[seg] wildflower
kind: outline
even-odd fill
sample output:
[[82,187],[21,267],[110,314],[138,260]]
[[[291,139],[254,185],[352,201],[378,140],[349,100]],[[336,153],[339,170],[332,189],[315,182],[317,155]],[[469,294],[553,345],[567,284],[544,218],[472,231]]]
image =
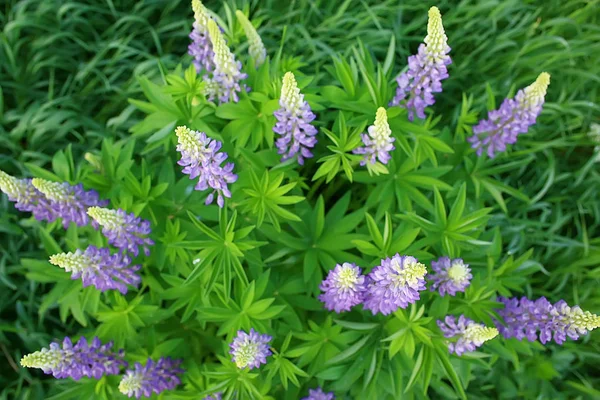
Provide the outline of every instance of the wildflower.
[[335,396],[333,392],[325,393],[323,392],[322,388],[318,387],[317,389],[309,389],[309,396],[303,398],[302,400],[335,400]]
[[203,191],[208,189],[212,190],[205,202],[206,205],[213,203],[215,192],[217,195],[217,203],[221,209],[224,205],[224,197],[231,198],[231,193],[228,187],[228,183],[234,183],[237,179],[237,175],[232,172],[235,164],[226,162],[225,166],[220,166],[228,157],[227,153],[218,151],[223,147],[221,142],[207,137],[205,133],[191,130],[184,126],[180,126],[175,130],[178,140],[177,151],[181,152],[181,158],[178,164],[184,166],[183,173],[189,175],[191,180],[199,176],[199,180],[195,187],[195,190]]
[[50,206],[50,201],[38,190],[33,186],[30,179],[18,179],[0,170],[0,191],[6,193],[9,200],[15,203],[15,208],[21,211],[31,212],[37,220],[52,222],[59,217],[55,209]]
[[535,124],[537,117],[541,112],[545,97],[550,81],[550,75],[544,71],[538,77],[534,83],[524,89],[518,91],[514,99],[505,99],[498,110],[490,111],[488,115],[488,119],[480,121],[473,129],[473,135],[468,140],[479,156],[485,151],[489,157],[493,158],[495,154],[506,150],[506,145],[516,143],[518,135],[526,133],[531,125]]
[[222,400],[222,394],[223,393],[220,392],[210,395],[207,396],[202,399],[203,400]]
[[240,10],[236,10],[236,15],[244,31],[249,43],[249,54],[255,62],[255,67],[257,68],[261,66],[264,62],[266,58],[266,50],[262,41],[258,33],[251,22],[248,19]]
[[136,257],[139,253],[138,247],[143,247],[144,254],[148,256],[150,252],[148,246],[155,244],[151,239],[147,237],[151,232],[150,222],[137,217],[132,213],[128,213],[121,209],[115,210],[98,207],[90,207],[87,212],[90,217],[103,227],[102,232],[110,244],[120,249],[124,252],[128,251]]
[[260,334],[251,327],[249,334],[241,330],[238,331],[236,336],[230,346],[230,354],[233,355],[232,360],[238,368],[242,369],[248,367],[250,369],[257,368],[262,364],[266,364],[266,358],[272,354],[268,345],[272,338],[271,336],[264,334]]
[[394,257],[381,260],[381,265],[374,268],[368,276],[368,283],[364,303],[364,308],[372,311],[373,314],[380,313],[387,315],[395,311],[399,308],[405,308],[410,304],[420,299],[419,291],[425,290],[425,282],[424,278],[427,272],[426,266],[418,262],[416,258],[409,256],[401,256],[397,253]]
[[99,248],[91,245],[84,251],[77,249],[75,253],[70,252],[52,255],[50,258],[50,263],[65,269],[68,272],[72,272],[71,279],[76,279],[81,278],[84,287],[92,285],[102,292],[113,289],[119,290],[122,294],[126,294],[128,290],[127,285],[138,286],[140,282],[140,277],[135,273],[140,269],[140,265],[130,266],[131,260],[129,256],[118,253],[111,256],[109,248]]
[[[104,206],[108,205],[108,201],[101,201],[97,192],[93,190],[87,191],[83,190],[83,185],[79,184],[75,186],[70,185],[66,182],[60,183],[50,181],[38,178],[33,178],[32,185],[48,199],[50,203],[50,207],[54,210],[56,215],[62,219],[63,226],[67,228],[72,220],[78,226],[84,226],[88,224],[89,218],[86,211],[89,207],[96,206]],[[97,228],[97,224],[92,221],[92,225]]]
[[385,108],[379,107],[377,111],[374,125],[368,126],[368,134],[362,134],[362,139],[364,146],[358,148],[353,151],[354,154],[364,154],[364,158],[359,165],[364,165],[368,163],[373,164],[377,163],[377,158],[382,164],[387,164],[391,157],[389,152],[395,149],[392,143],[396,140],[391,135],[391,131],[387,119],[387,114]]
[[498,301],[504,304],[505,308],[497,311],[506,325],[497,322],[496,325],[501,334],[506,338],[515,337],[520,340],[526,338],[530,341],[538,340],[544,344],[552,340],[559,344],[566,342],[567,336],[574,340],[594,329],[600,327],[600,316],[595,315],[588,311],[583,311],[579,306],[569,307],[565,301],[561,300],[553,305],[544,296],[534,301],[524,297],[520,299],[499,297]]
[[209,100],[218,99],[220,103],[225,103],[231,101],[238,102],[239,98],[238,94],[241,90],[240,82],[247,77],[247,74],[241,72],[241,63],[237,61],[227,45],[223,36],[215,21],[208,19],[207,26],[214,53],[213,59],[214,67],[212,77],[205,76],[206,86],[206,93]]
[[494,338],[498,335],[498,329],[487,327],[483,324],[479,324],[461,315],[458,319],[454,316],[446,316],[445,321],[437,320],[438,326],[446,338],[451,339],[448,343],[448,348],[450,353],[455,353],[459,356],[466,352],[473,352],[485,342]]
[[181,362],[180,360],[173,361],[169,358],[161,358],[156,362],[149,358],[145,366],[143,366],[139,363],[135,363],[135,369],[127,370],[119,385],[119,391],[129,397],[135,396],[138,400],[141,396],[149,397],[154,393],[159,394],[164,391],[173,389],[182,382],[178,376],[184,372],[179,366]]
[[[447,44],[447,40],[442,23],[441,15],[437,7],[430,7],[428,14],[429,18],[427,29],[428,33],[423,42],[419,47],[417,55],[413,55],[408,58],[408,70],[400,75],[397,79],[398,86],[395,96],[389,105],[394,106],[400,105],[408,110],[408,117],[412,122],[415,113],[421,119],[425,118],[424,108],[435,103],[434,93],[442,92],[441,80],[448,78],[447,65],[451,64],[451,59],[448,54],[451,49]],[[404,99],[407,103],[400,104]]]
[[361,269],[354,264],[348,263],[337,264],[335,268],[329,272],[328,276],[322,283],[320,288],[324,293],[319,296],[319,300],[325,303],[325,307],[329,310],[333,310],[337,313],[344,311],[348,311],[354,306],[361,303],[364,297],[364,293],[366,289],[365,276],[361,275]]
[[455,297],[456,292],[464,292],[469,285],[472,278],[468,264],[464,264],[462,259],[451,259],[447,257],[441,257],[436,261],[432,261],[431,266],[435,273],[428,275],[428,279],[433,281],[431,289],[433,291],[438,290],[441,296],[448,294]]
[[123,359],[123,350],[116,353],[111,350],[112,342],[103,345],[96,336],[89,345],[87,341],[83,336],[74,346],[68,336],[63,341],[62,346],[57,342],[51,343],[49,347],[24,356],[21,360],[21,365],[30,368],[41,368],[45,374],[51,374],[56,378],[62,379],[70,377],[77,381],[84,376],[99,379],[104,375],[112,375],[119,374],[120,367],[128,365]]
[[205,6],[198,0],[192,0],[192,8],[194,12],[194,17],[195,21],[193,25],[193,29],[189,36],[192,41],[188,47],[188,52],[194,59],[193,63],[198,74],[203,70],[207,72],[212,72],[214,69],[214,54],[212,44],[209,37],[208,28],[208,20],[211,19]]
[[279,104],[281,108],[277,111],[274,114],[278,121],[273,129],[274,132],[283,136],[277,139],[276,144],[283,161],[296,157],[300,165],[304,165],[304,159],[314,157],[309,149],[315,146],[317,142],[316,136],[318,130],[309,123],[315,119],[315,115],[301,93],[298,87],[293,72],[287,72],[284,76]]

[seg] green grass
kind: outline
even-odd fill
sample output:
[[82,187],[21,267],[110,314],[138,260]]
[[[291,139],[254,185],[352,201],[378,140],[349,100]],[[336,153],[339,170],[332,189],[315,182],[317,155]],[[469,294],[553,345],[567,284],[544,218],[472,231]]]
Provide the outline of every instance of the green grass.
[[[506,213],[497,204],[490,225],[499,227],[505,252],[519,255],[532,248],[535,253],[530,267],[540,269],[526,287],[530,293],[572,300],[586,309],[599,310],[600,248],[600,175],[593,141],[588,135],[592,121],[598,123],[600,90],[600,0],[512,0],[464,1],[438,1],[454,58],[448,79],[434,109],[445,110],[442,125],[452,129],[460,118],[464,92],[474,100],[471,109],[483,115],[491,91],[497,104],[507,95],[533,81],[540,71],[548,71],[553,76],[540,122],[505,162],[488,174],[499,182],[518,191],[502,193]],[[28,175],[24,162],[47,167],[54,153],[71,143],[77,161],[89,150],[97,149],[102,139],[128,137],[128,129],[144,117],[126,101],[142,92],[134,76],[143,73],[157,80],[179,62],[190,63],[186,53],[193,14],[187,2],[165,1],[115,1],[9,0],[0,6],[0,169],[21,176]],[[262,1],[228,1],[229,8],[251,9],[251,18],[262,21],[259,30],[271,56],[281,48],[285,57],[296,57],[304,66],[300,69],[325,85],[325,70],[335,55],[352,56],[360,43],[383,64],[390,45],[394,51],[392,72],[399,73],[422,39],[429,1],[397,1],[266,0]],[[34,381],[16,365],[23,352],[46,345],[49,340],[72,332],[77,326],[62,326],[56,310],[51,310],[42,321],[38,315],[42,296],[49,288],[25,279],[22,259],[44,257],[34,231],[18,223],[18,213],[3,195],[0,199],[0,360],[0,399],[46,398],[44,381]],[[509,363],[503,364],[507,371],[495,370],[481,386],[498,384],[497,396],[505,398],[527,397],[544,392],[551,386],[573,390],[583,398],[593,398],[600,383],[599,340],[597,333],[574,353],[560,349],[528,359],[522,367],[533,367],[540,378],[557,378],[543,388],[528,387],[518,377],[497,383],[498,376],[514,374]],[[220,1],[207,1],[206,6],[228,20]]]

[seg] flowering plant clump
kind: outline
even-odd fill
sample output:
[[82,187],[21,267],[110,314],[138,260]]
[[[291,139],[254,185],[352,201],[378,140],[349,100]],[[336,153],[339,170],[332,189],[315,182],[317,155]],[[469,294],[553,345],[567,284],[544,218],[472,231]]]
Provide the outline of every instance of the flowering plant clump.
[[[600,304],[596,289],[600,272],[598,143],[594,126],[582,125],[598,107],[592,102],[573,101],[577,78],[585,77],[593,94],[594,74],[569,69],[596,56],[599,46],[583,49],[569,35],[595,32],[585,5],[561,5],[569,16],[555,20],[531,4],[518,13],[516,1],[476,8],[492,16],[484,31],[469,1],[461,5],[381,2],[294,2],[193,2],[160,8],[148,1],[122,14],[122,2],[82,7],[58,7],[22,7],[8,14],[0,82],[0,147],[0,187],[0,351],[7,360],[0,376],[0,398],[83,399],[155,398],[159,399],[258,400],[561,398],[600,398],[596,367]],[[39,46],[55,37],[28,42],[19,35],[57,16],[38,17],[35,24],[10,19],[34,9],[58,9],[64,29],[89,19],[88,10],[119,22],[111,28],[94,19],[94,40],[64,39],[61,46],[94,50],[92,56],[73,59],[83,69],[68,74],[60,48],[43,66],[18,66],[28,54],[47,54]],[[63,121],[81,101],[62,102],[62,97],[82,86],[94,118],[86,129]],[[26,97],[22,87],[59,104],[52,112]],[[562,62],[553,45],[577,48]],[[91,96],[120,98],[106,107]],[[495,93],[508,96],[497,108]],[[127,37],[104,40],[115,31]],[[60,149],[44,132],[55,133]],[[48,94],[39,91],[48,80]]]

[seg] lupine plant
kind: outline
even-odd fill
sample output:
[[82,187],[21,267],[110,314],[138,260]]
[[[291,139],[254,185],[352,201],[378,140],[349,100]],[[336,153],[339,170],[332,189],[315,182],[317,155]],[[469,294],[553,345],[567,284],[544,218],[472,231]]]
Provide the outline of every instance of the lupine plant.
[[453,77],[450,49],[454,32],[444,30],[441,10],[431,6],[427,24],[416,29],[425,40],[407,60],[391,50],[383,61],[358,44],[351,55],[334,55],[332,64],[315,76],[303,73],[304,64],[289,53],[282,37],[279,51],[267,50],[249,10],[228,10],[228,23],[199,0],[191,1],[189,48],[181,47],[181,63],[159,80],[137,75],[143,95],[129,100],[140,114],[128,138],[104,140],[100,148],[90,148],[80,163],[68,147],[52,159],[53,171],[33,168],[29,176],[13,176],[0,170],[0,189],[21,213],[25,229],[36,229],[50,259],[27,259],[28,278],[51,286],[40,307],[41,317],[55,308],[65,328],[62,338],[21,357],[21,368],[37,368],[56,379],[57,399],[81,398],[248,399],[307,399],[491,398],[492,387],[473,384],[507,359],[517,367],[520,356],[552,351],[560,344],[590,340],[599,324],[598,305],[580,298],[580,305],[533,295],[528,281],[537,270],[532,251],[514,255],[494,225],[494,213],[507,207],[498,187],[520,200],[518,191],[484,176],[484,167],[502,173],[505,161],[525,147],[519,139],[545,133],[535,123],[543,119],[546,96],[554,99],[549,72],[539,71],[537,81],[505,99],[496,111],[493,93],[488,100],[488,114],[478,122],[469,97],[443,99],[443,103],[463,103],[463,113],[453,120],[436,101]]

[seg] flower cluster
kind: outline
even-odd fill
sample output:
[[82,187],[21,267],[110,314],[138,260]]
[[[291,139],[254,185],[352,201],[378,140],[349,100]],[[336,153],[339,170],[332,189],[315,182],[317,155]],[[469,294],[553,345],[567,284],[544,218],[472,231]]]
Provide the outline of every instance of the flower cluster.
[[130,266],[131,260],[129,256],[119,253],[111,255],[109,249],[105,248],[99,248],[91,245],[84,251],[77,249],[75,253],[70,252],[53,255],[50,258],[50,263],[65,269],[68,272],[72,272],[71,279],[81,279],[84,287],[92,285],[102,292],[113,289],[119,290],[122,294],[126,294],[128,290],[127,285],[138,286],[140,282],[140,277],[135,273],[140,269],[140,265],[136,265]]
[[424,278],[427,272],[426,266],[418,262],[416,258],[409,256],[401,256],[397,253],[394,257],[381,260],[381,265],[374,268],[368,276],[368,284],[363,304],[365,309],[371,310],[373,314],[380,313],[387,315],[395,311],[399,308],[404,308],[420,299],[419,291],[425,290],[425,282]]
[[209,37],[208,30],[208,20],[211,19],[205,6],[198,0],[192,0],[192,8],[194,12],[195,21],[193,25],[193,29],[189,36],[192,41],[188,47],[188,52],[194,59],[193,63],[198,74],[203,71],[210,72],[214,71],[214,54],[212,44]]
[[136,256],[139,254],[139,247],[142,247],[145,255],[148,256],[150,252],[148,246],[155,244],[148,236],[151,232],[150,222],[137,217],[132,213],[128,213],[121,209],[115,210],[98,207],[90,207],[87,212],[89,216],[101,226],[103,235],[107,238],[109,243],[125,252],[129,252]]
[[237,61],[227,45],[225,40],[218,26],[214,20],[208,18],[207,23],[207,28],[214,53],[213,58],[214,69],[211,76],[205,76],[204,79],[206,83],[205,91],[208,99],[211,101],[218,99],[220,103],[232,102],[238,102],[239,98],[238,93],[242,90],[241,81],[247,78],[247,74],[241,72],[241,63]]
[[497,311],[504,321],[505,325],[496,322],[497,327],[503,337],[508,338],[514,337],[520,340],[524,338],[530,341],[538,340],[544,344],[552,340],[559,344],[566,342],[567,336],[575,340],[589,331],[600,327],[600,316],[582,310],[579,306],[569,307],[563,299],[552,305],[544,296],[534,301],[524,297],[520,299],[499,297],[498,301],[504,304],[505,308]]
[[322,388],[318,387],[317,389],[309,389],[309,396],[303,398],[302,400],[335,400],[335,396],[333,392],[329,392],[327,393],[323,392]]
[[335,268],[329,272],[327,277],[319,287],[324,293],[319,296],[319,300],[325,303],[325,309],[333,310],[337,313],[344,311],[349,311],[352,307],[361,303],[364,299],[366,289],[365,276],[361,275],[361,269],[354,264],[348,263],[337,264]]
[[537,117],[541,112],[545,97],[550,81],[550,75],[544,71],[538,77],[534,83],[524,89],[518,91],[514,99],[505,99],[498,110],[490,111],[488,115],[488,119],[480,121],[473,129],[473,135],[468,140],[479,156],[485,151],[489,157],[493,158],[495,154],[506,150],[506,145],[516,143],[518,135],[526,133],[531,125],[535,124]]
[[304,165],[304,159],[314,157],[309,149],[314,147],[317,142],[316,136],[317,130],[311,123],[316,117],[309,105],[304,99],[304,95],[300,93],[294,74],[288,71],[284,76],[279,103],[280,109],[274,112],[277,122],[272,131],[282,136],[275,141],[278,153],[282,155],[282,162],[295,157],[300,165]]
[[169,358],[161,358],[156,362],[149,358],[145,366],[137,362],[134,369],[127,370],[119,385],[119,391],[129,397],[135,396],[138,400],[141,396],[149,397],[154,393],[159,394],[165,390],[174,389],[181,381],[178,375],[184,372],[179,366],[181,363],[180,359],[174,361]]
[[457,292],[464,292],[466,288],[470,285],[470,281],[473,277],[467,264],[464,264],[462,259],[451,259],[448,257],[440,257],[437,261],[433,261],[431,264],[434,274],[427,275],[427,279],[433,281],[431,288],[432,291],[438,290],[441,296],[448,294],[452,296],[455,296]]
[[33,186],[30,179],[18,179],[0,170],[0,191],[6,193],[9,200],[15,203],[15,208],[21,211],[27,212],[31,212],[38,221],[47,221],[52,222],[58,218],[55,209],[50,206],[50,203],[42,193]]
[[245,15],[240,10],[236,10],[236,15],[243,29],[248,40],[249,46],[249,53],[250,57],[254,60],[256,68],[260,67],[264,62],[266,58],[266,50],[262,41],[258,33],[252,24]]
[[498,334],[498,329],[487,327],[483,324],[479,324],[461,315],[458,319],[454,316],[446,316],[445,321],[437,320],[438,326],[448,340],[448,348],[451,353],[455,353],[459,356],[466,352],[473,352],[485,342],[495,338]]
[[238,368],[242,369],[247,367],[250,369],[257,368],[262,364],[266,364],[266,357],[270,356],[272,353],[268,345],[272,339],[271,336],[264,334],[260,334],[251,328],[249,333],[240,330],[230,345],[230,353],[233,357],[232,360]]
[[[108,205],[108,201],[101,201],[97,192],[93,190],[85,191],[82,184],[72,186],[65,182],[61,183],[53,182],[35,177],[31,182],[36,189],[45,196],[56,217],[62,218],[62,222],[65,229],[69,226],[70,222],[74,222],[78,226],[86,226],[89,222],[87,211],[89,207],[98,206],[102,207]],[[97,224],[92,220],[92,225],[97,228]]]
[[374,164],[379,160],[382,164],[387,164],[391,157],[389,152],[395,149],[393,145],[395,138],[391,137],[391,131],[387,119],[387,114],[385,108],[379,107],[376,114],[374,125],[369,126],[368,130],[368,134],[362,134],[362,141],[365,146],[354,149],[353,153],[358,154],[362,154],[365,156],[359,165]]
[[[451,64],[451,59],[448,54],[450,50],[444,30],[440,10],[436,7],[431,7],[428,14],[429,18],[427,29],[428,33],[423,42],[419,47],[417,55],[413,55],[408,58],[408,70],[400,75],[397,79],[398,86],[395,96],[389,105],[395,106],[400,105],[408,110],[408,117],[412,122],[415,114],[421,119],[425,118],[424,108],[435,103],[434,93],[443,91],[441,81],[448,78],[447,65]],[[403,100],[407,101],[401,104]]]
[[[52,222],[61,217],[63,227],[67,228],[72,221],[78,226],[86,226],[89,222],[89,218],[86,212],[89,207],[107,205],[108,201],[100,200],[97,192],[93,190],[85,191],[82,184],[73,186],[65,182],[61,183],[53,182],[38,178],[30,179],[18,179],[0,170],[0,190],[8,195],[9,200],[15,202],[15,207],[21,211],[31,212],[37,220]],[[92,226],[98,227],[93,221]]]
[[83,377],[91,377],[98,379],[105,375],[112,375],[119,374],[120,368],[127,365],[123,359],[123,350],[116,353],[112,351],[112,342],[103,345],[96,336],[90,344],[83,336],[74,346],[70,338],[66,337],[62,342],[62,346],[56,342],[51,343],[49,347],[24,356],[21,361],[22,366],[30,368],[41,368],[45,374],[51,374],[56,378],[62,379],[70,377],[77,380]]
[[217,203],[221,209],[224,205],[224,197],[231,198],[231,193],[227,184],[237,181],[237,175],[232,172],[234,167],[234,163],[226,163],[225,166],[220,166],[228,157],[227,153],[220,151],[222,144],[220,141],[208,138],[205,133],[191,130],[184,126],[180,126],[175,131],[178,140],[177,151],[181,153],[181,158],[178,162],[179,165],[184,166],[183,173],[189,175],[190,179],[200,178],[195,187],[196,190],[204,191],[208,189],[212,190],[205,201],[207,205],[213,203],[215,192],[217,195]]

